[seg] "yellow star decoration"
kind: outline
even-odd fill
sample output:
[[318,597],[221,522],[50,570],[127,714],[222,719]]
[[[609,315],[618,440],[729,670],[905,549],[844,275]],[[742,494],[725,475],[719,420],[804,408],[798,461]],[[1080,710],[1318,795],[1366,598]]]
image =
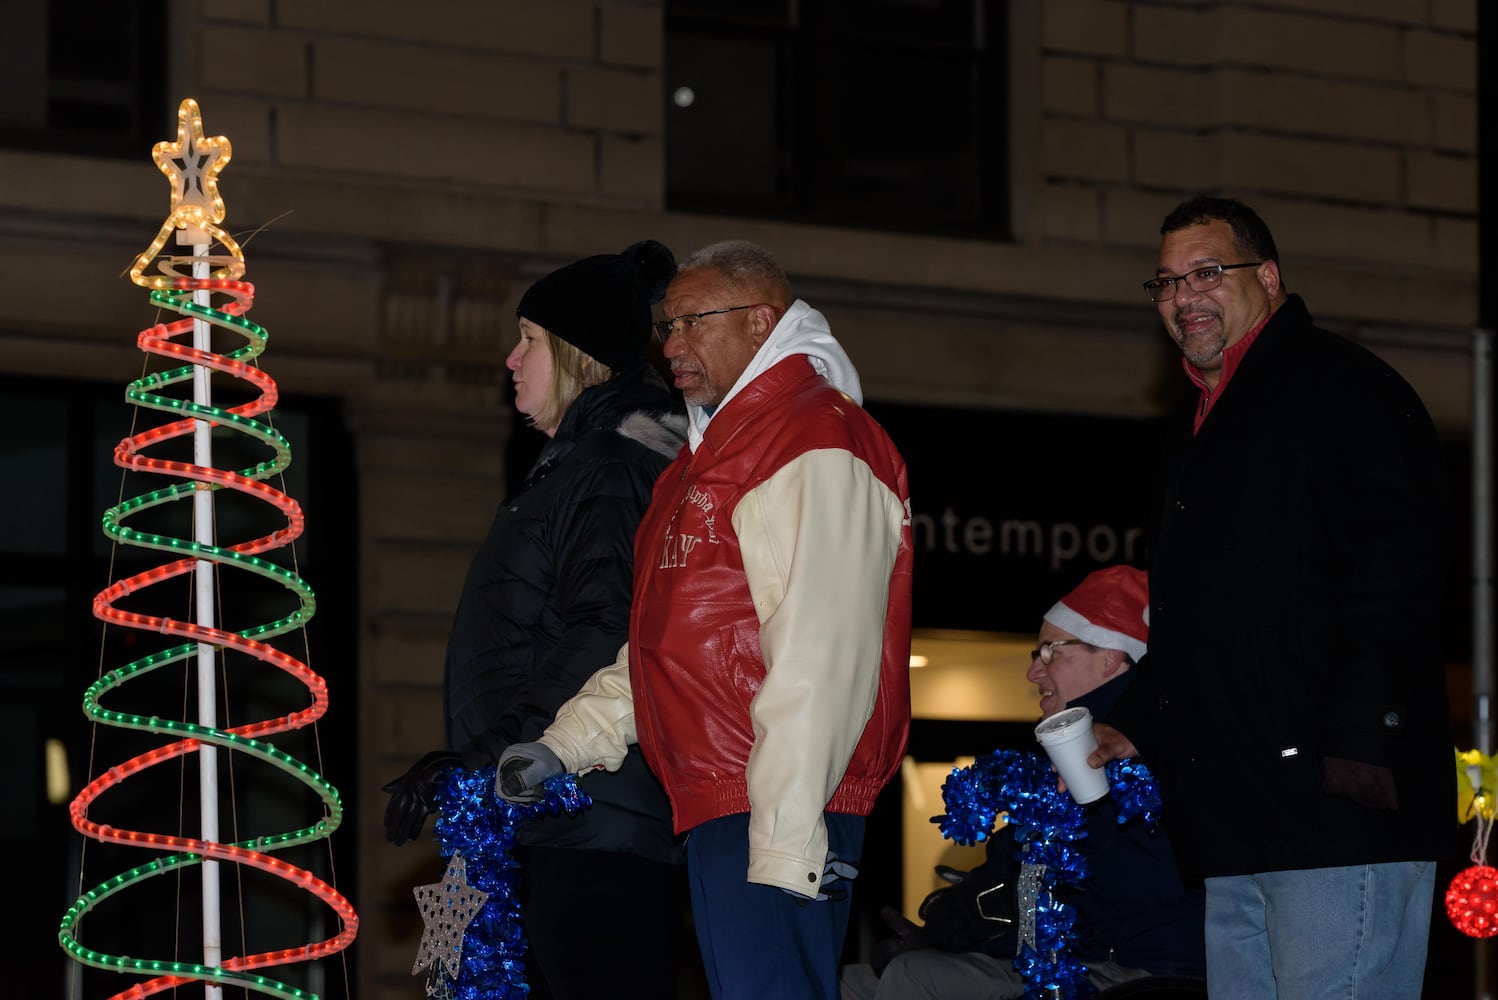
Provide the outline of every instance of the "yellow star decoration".
[[442,882],[415,887],[414,892],[425,928],[412,974],[441,963],[449,979],[457,980],[464,933],[489,897],[488,893],[469,886],[466,881],[466,860],[456,851],[449,862]]
[[180,226],[190,226],[205,218],[215,223],[224,221],[225,207],[217,186],[218,175],[231,159],[232,146],[226,136],[206,137],[199,107],[193,98],[181,101],[178,112],[178,140],[174,142],[161,141],[153,147],[152,158],[172,184],[171,210],[173,220]]
[[218,191],[218,176],[231,159],[232,145],[226,136],[208,137],[203,129],[201,112],[195,99],[182,100],[178,110],[178,134],[176,142],[162,141],[153,146],[152,158],[172,185],[170,213],[150,247],[137,257],[129,272],[131,280],[141,286],[156,289],[171,287],[173,276],[144,278],[144,272],[176,230],[183,230],[193,244],[208,244],[210,237],[222,245],[227,254],[227,265],[214,273],[213,277],[237,279],[244,271],[243,254],[236,242],[216,224],[224,220],[226,212],[224,202]]
[[1474,749],[1467,751],[1455,750],[1455,764],[1457,772],[1458,801],[1457,806],[1459,822],[1465,823],[1477,817],[1490,822],[1498,809],[1498,766],[1494,757]]

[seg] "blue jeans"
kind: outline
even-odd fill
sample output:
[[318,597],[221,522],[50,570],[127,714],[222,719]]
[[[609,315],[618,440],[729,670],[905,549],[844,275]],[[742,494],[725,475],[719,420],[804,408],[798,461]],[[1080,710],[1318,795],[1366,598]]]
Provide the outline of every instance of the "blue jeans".
[[[712,1000],[837,1000],[839,964],[851,912],[852,885],[844,883],[849,895],[839,901],[801,901],[777,887],[748,882],[748,813],[740,813],[705,822],[689,832],[686,846],[693,921]],[[865,817],[824,812],[830,850],[840,858],[856,861],[862,853]]]
[[1209,992],[1213,1000],[1411,1000],[1422,994],[1436,867],[1434,862],[1401,862],[1374,865],[1273,872],[1206,879],[1206,952]]

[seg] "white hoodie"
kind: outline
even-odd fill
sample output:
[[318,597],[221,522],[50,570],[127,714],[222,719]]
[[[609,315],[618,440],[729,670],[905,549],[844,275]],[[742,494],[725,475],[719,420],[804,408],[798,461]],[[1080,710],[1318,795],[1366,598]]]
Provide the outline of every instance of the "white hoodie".
[[832,334],[828,322],[821,312],[798,298],[785,313],[729,391],[712,411],[696,405],[689,405],[689,446],[694,453],[701,442],[707,426],[716,410],[727,404],[742,388],[789,356],[805,355],[819,373],[861,406],[863,400],[860,381],[851,360]]

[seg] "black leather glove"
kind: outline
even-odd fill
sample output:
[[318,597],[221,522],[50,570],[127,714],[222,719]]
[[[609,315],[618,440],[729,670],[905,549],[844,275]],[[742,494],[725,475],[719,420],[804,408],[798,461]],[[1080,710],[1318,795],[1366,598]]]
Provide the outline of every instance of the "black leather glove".
[[980,868],[970,873],[939,864],[935,873],[949,885],[932,892],[924,899],[918,912],[925,925],[913,923],[892,907],[882,907],[879,915],[893,936],[879,940],[872,949],[871,966],[876,976],[881,975],[892,960],[905,952],[919,950],[964,951],[1006,932],[1015,917],[1015,899],[1013,890]]
[[504,750],[499,758],[496,779],[496,792],[507,801],[519,804],[531,803],[540,799],[545,781],[564,772],[565,768],[554,752],[542,742],[515,743]]
[[1397,792],[1392,772],[1386,767],[1346,758],[1328,756],[1323,758],[1323,788],[1327,795],[1346,798],[1366,808],[1388,811],[1398,811]]
[[436,790],[448,768],[459,765],[461,761],[460,755],[452,751],[434,750],[426,754],[400,777],[382,786],[382,790],[391,795],[384,814],[384,828],[386,839],[397,846],[416,839],[420,835],[428,815],[436,811]]
[[929,932],[923,927],[908,920],[896,908],[885,906],[879,910],[879,917],[891,931],[893,936],[881,939],[874,944],[871,956],[871,966],[875,976],[881,976],[891,961],[900,954],[909,951],[934,949],[936,945],[932,942]]
[[951,952],[966,951],[1003,934],[1013,925],[1016,914],[1015,888],[999,880],[999,874],[980,867],[966,873],[942,864],[936,867],[937,875],[951,884],[930,893],[923,901],[917,913],[924,923],[925,934],[935,948]]

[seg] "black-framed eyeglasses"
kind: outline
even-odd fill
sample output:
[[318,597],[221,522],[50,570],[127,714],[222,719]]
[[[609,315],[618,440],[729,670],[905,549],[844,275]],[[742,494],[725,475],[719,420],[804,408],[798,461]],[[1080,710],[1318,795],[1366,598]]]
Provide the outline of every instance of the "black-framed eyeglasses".
[[1055,654],[1054,648],[1070,644],[1081,644],[1086,645],[1085,641],[1080,639],[1065,639],[1041,642],[1036,649],[1030,650],[1030,661],[1039,658],[1043,665],[1049,666],[1053,662]]
[[681,324],[683,335],[690,336],[695,332],[701,320],[705,317],[753,308],[764,303],[749,304],[695,313],[683,314],[665,320],[655,321],[653,326],[657,339],[663,344],[669,339],[677,324]]
[[1259,266],[1266,262],[1260,261],[1230,264],[1220,264],[1194,269],[1182,275],[1159,277],[1144,282],[1143,287],[1149,295],[1152,302],[1156,303],[1170,300],[1175,296],[1178,285],[1183,282],[1193,291],[1204,292],[1220,285],[1224,271]]

